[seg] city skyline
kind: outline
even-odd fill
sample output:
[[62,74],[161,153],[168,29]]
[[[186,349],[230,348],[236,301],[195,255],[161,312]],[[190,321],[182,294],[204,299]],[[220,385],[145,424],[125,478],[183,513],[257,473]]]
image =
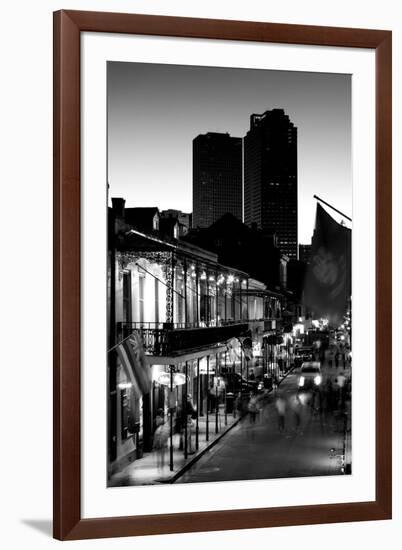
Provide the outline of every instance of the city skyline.
[[161,209],[175,208],[187,212],[192,212],[192,141],[197,135],[209,132],[228,133],[232,136],[244,137],[247,132],[250,114],[282,107],[299,130],[298,172],[299,178],[299,243],[310,243],[315,219],[315,202],[312,194],[318,194],[346,213],[351,215],[351,161],[350,76],[343,75],[182,66],[121,63],[108,63],[108,162],[109,196],[123,196],[129,206],[157,206]]

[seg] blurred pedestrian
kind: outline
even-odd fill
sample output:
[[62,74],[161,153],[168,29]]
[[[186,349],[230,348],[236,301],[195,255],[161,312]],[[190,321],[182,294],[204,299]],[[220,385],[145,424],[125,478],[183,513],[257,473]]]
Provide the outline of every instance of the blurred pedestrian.
[[343,371],[341,371],[338,375],[336,379],[336,383],[338,387],[338,405],[342,408],[344,404],[345,393],[346,385],[346,378]]
[[274,375],[273,378],[272,383],[272,387],[274,395],[276,396],[278,387],[278,379],[276,375]]
[[168,424],[165,422],[162,409],[158,409],[158,414],[156,420],[157,427],[154,433],[153,444],[153,448],[156,452],[156,456],[157,468],[158,472],[162,472],[164,468],[165,464],[165,459],[167,447],[170,431]]
[[326,420],[328,420],[330,414],[333,409],[333,388],[331,378],[328,376],[325,383],[323,394],[323,408]]
[[193,402],[191,394],[187,394],[186,401],[186,412],[187,432],[187,449],[188,453],[193,454],[192,443],[192,429],[194,425],[194,421],[197,416],[197,412]]
[[164,423],[164,411],[162,408],[158,408],[156,417],[155,418],[155,429],[159,427],[160,425]]
[[300,398],[298,394],[297,393],[293,395],[292,395],[289,400],[290,407],[293,413],[294,417],[295,426],[295,430],[298,431],[300,426],[301,420],[301,406],[302,406]]
[[250,423],[255,424],[257,415],[258,414],[257,401],[257,397],[254,393],[250,398],[248,405],[248,409],[250,417]]
[[286,405],[286,401],[280,396],[276,398],[275,405],[277,411],[278,419],[278,428],[279,432],[283,432],[285,428],[285,421]]
[[241,392],[238,392],[235,399],[234,400],[233,414],[234,418],[236,418],[238,414],[241,418],[242,403],[241,394]]

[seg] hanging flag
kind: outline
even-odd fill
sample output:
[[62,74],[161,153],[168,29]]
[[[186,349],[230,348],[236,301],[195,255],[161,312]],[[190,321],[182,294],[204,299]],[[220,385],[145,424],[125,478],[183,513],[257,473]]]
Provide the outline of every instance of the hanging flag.
[[244,354],[244,356],[247,360],[251,360],[253,357],[253,347],[252,340],[250,336],[245,336],[247,337],[240,337],[238,338],[241,344],[242,349]]
[[312,311],[315,318],[321,317],[328,318],[329,322],[334,325],[340,322],[346,312],[351,294],[351,230],[338,223],[325,211],[321,205],[317,203],[316,222],[315,229],[312,240],[311,254],[304,285],[304,302]]
[[116,350],[123,367],[126,372],[136,394],[141,395],[148,394],[151,389],[152,381],[151,370],[147,363],[141,339],[137,331],[134,331],[129,337],[125,339],[117,346]]
[[226,344],[230,362],[233,363],[237,361],[241,360],[241,351],[239,354],[239,341],[237,338],[233,337],[233,338],[229,340]]

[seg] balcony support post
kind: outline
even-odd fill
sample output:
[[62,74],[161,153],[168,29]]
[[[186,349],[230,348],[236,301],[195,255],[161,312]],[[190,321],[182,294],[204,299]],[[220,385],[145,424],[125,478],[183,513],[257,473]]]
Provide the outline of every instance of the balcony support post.
[[227,319],[227,277],[225,277],[225,282],[224,299],[224,310],[225,322]]
[[209,327],[210,325],[210,297],[209,280],[208,269],[206,272],[206,320],[206,326]]
[[227,393],[226,384],[224,387],[224,412],[225,426],[227,426]]
[[243,304],[242,293],[242,280],[243,279],[239,278],[239,294],[240,310],[239,319],[242,320],[243,318],[243,312],[242,308]]
[[184,458],[187,459],[188,455],[188,406],[187,408],[188,400],[188,361],[185,361],[185,391],[184,402],[182,406],[183,408],[184,430]]
[[199,264],[197,263],[195,264],[196,272],[196,321],[196,326],[199,327],[200,318],[199,317],[199,306],[200,296],[199,277]]
[[165,265],[166,281],[166,323],[174,323],[174,286],[175,282],[174,273],[174,256],[172,252],[170,262],[168,259]]
[[196,413],[196,441],[195,443],[197,451],[199,448],[199,419],[200,397],[200,358],[198,358],[197,361],[197,382]]
[[188,318],[188,313],[187,292],[187,263],[185,259],[183,263],[184,273],[184,320],[186,328],[187,328]]
[[[246,310],[247,320],[251,319],[250,318],[249,313],[249,280],[247,277],[246,282]],[[256,315],[253,316],[256,317]]]
[[216,356],[215,377],[215,432],[217,435],[218,431],[219,409],[219,403],[218,382],[218,367],[219,355],[217,352]]
[[218,319],[219,299],[219,292],[218,277],[218,273],[216,270],[215,279],[215,284],[216,294],[215,299],[216,297],[215,304],[215,326],[218,326]]
[[169,365],[170,371],[170,386],[169,384],[170,392],[169,398],[170,420],[170,447],[169,451],[170,459],[170,471],[173,471],[173,404],[172,400],[173,390],[173,381],[174,365]]
[[209,441],[209,367],[210,357],[211,356],[207,355],[207,389],[206,410],[206,441]]

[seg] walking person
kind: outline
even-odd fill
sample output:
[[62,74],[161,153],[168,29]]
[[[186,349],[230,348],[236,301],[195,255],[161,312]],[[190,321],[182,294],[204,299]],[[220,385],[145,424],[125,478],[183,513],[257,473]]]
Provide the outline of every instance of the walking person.
[[347,368],[346,367],[346,355],[344,351],[342,355],[342,359],[343,369]]
[[248,409],[250,417],[250,422],[251,424],[255,424],[257,415],[258,413],[257,401],[257,397],[254,393],[250,398],[248,405]]
[[299,395],[297,393],[293,395],[292,395],[289,400],[290,407],[294,415],[295,431],[298,432],[300,427],[301,421],[301,403]]
[[241,419],[242,415],[242,396],[241,392],[238,392],[234,401],[233,413],[233,417],[236,418],[238,415]]
[[158,409],[158,413],[155,420],[156,428],[154,433],[153,444],[153,448],[156,453],[156,457],[157,469],[159,473],[162,473],[164,469],[165,463],[166,452],[168,444],[168,440],[170,431],[169,427],[164,418],[163,409]]
[[187,394],[186,399],[186,417],[184,420],[187,424],[187,453],[192,454],[195,452],[192,448],[192,429],[194,424],[194,420],[197,415],[196,409],[193,402],[191,394]]
[[278,396],[275,402],[275,406],[277,411],[278,419],[278,428],[279,432],[283,432],[285,428],[285,421],[286,405],[286,401],[280,396]]
[[328,376],[324,386],[323,395],[322,406],[324,414],[324,420],[326,424],[330,418],[333,407],[333,395],[332,382],[330,377]]
[[278,379],[276,375],[274,375],[272,383],[272,386],[273,392],[275,396],[277,395],[278,383]]
[[345,391],[346,383],[346,378],[342,370],[337,377],[336,379],[336,383],[338,387],[338,404],[341,409],[343,408],[344,404]]

